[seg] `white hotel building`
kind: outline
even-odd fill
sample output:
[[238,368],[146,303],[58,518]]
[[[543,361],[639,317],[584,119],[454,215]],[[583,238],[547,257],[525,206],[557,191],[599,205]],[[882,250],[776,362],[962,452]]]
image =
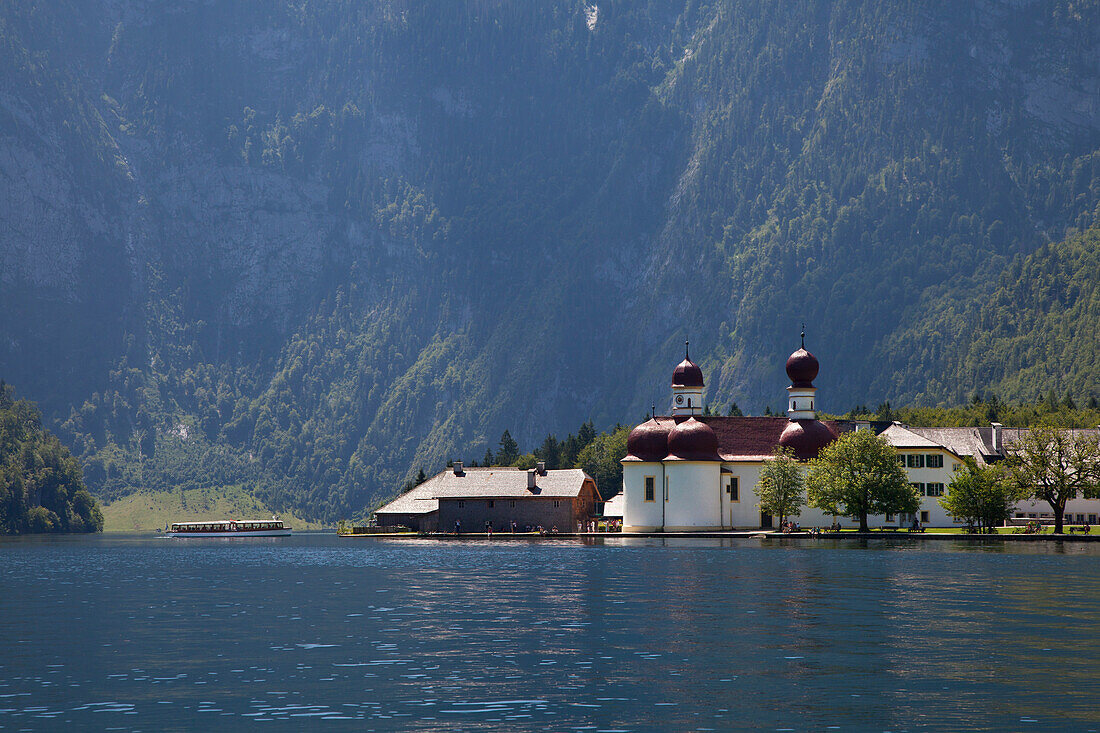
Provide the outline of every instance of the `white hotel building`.
[[[867,428],[878,431],[898,450],[899,458],[922,497],[917,520],[930,527],[959,525],[943,509],[938,499],[945,494],[955,471],[962,470],[965,456],[983,465],[997,461],[1027,430],[1002,428],[997,422],[985,428],[912,428],[904,425],[849,421],[819,421],[816,416],[816,389],[812,384],[819,371],[818,360],[801,345],[785,362],[789,379],[787,417],[727,417],[702,415],[704,381],[701,369],[687,356],[674,370],[672,380],[672,408],[669,416],[655,416],[633,429],[628,438],[628,454],[623,460],[623,528],[625,532],[700,531],[773,527],[773,517],[759,511],[755,489],[761,469],[780,445],[791,449],[798,460],[808,461],[843,432]],[[1066,523],[1095,523],[1100,512],[1100,500],[1071,499],[1066,510]],[[803,527],[828,526],[837,521],[843,526],[857,526],[854,520],[836,518],[806,507],[796,519]],[[1045,502],[1022,502],[1017,506],[1016,517],[1042,519],[1053,515]],[[915,517],[906,514],[869,517],[871,526],[909,526]]]

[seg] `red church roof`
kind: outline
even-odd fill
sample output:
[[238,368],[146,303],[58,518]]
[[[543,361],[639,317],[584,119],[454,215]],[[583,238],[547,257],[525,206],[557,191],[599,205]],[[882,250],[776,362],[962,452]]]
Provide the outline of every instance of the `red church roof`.
[[704,422],[693,417],[688,417],[669,432],[667,441],[668,453],[666,460],[707,461],[720,460],[717,437],[713,430]]
[[[816,440],[810,441],[796,441],[790,446],[799,460],[808,460],[816,457],[820,449],[843,431],[837,421],[800,421],[794,423],[785,417],[756,416],[752,417],[695,416],[696,420],[710,427],[717,439],[719,455],[723,461],[763,460],[771,457],[776,446],[780,445],[784,434],[793,425],[797,425],[803,430],[811,431]],[[649,422],[656,423],[666,431],[671,431],[677,424],[688,419],[660,416]],[[789,432],[787,443],[791,442]],[[648,460],[661,460],[659,457]],[[640,456],[632,459],[640,460]]]
[[703,375],[701,369],[693,362],[689,358],[685,358],[674,370],[671,386],[690,387],[704,387],[704,382]]

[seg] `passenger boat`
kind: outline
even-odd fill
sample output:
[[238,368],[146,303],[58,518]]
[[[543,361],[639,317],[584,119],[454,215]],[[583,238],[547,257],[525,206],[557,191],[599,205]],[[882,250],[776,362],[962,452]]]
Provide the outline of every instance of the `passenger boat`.
[[167,534],[171,537],[260,537],[287,536],[291,534],[291,528],[285,526],[281,520],[274,519],[270,520],[229,520],[184,522],[172,523]]

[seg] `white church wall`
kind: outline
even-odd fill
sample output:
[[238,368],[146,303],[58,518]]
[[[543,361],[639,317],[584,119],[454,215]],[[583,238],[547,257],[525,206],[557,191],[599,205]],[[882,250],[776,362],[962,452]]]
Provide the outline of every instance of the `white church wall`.
[[[625,532],[646,532],[659,531],[662,524],[663,494],[663,479],[664,469],[662,463],[652,463],[628,462],[623,464],[623,478],[624,506],[623,527]],[[645,501],[645,477],[653,478],[653,501]]]
[[724,515],[725,523],[728,528],[743,529],[752,529],[759,528],[761,518],[755,488],[759,479],[760,472],[763,466],[763,462],[737,462],[723,464],[724,468],[730,472],[729,476],[737,477],[739,500],[735,502],[728,501],[728,497],[724,492]]
[[675,461],[664,464],[668,481],[668,500],[665,507],[665,522],[664,527],[666,531],[710,530],[722,528],[721,501],[723,490],[720,480],[720,462]]

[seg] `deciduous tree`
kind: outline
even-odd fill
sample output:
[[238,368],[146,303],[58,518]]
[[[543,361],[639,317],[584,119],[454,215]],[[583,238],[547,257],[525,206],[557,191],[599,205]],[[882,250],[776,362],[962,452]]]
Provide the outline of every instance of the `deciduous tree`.
[[812,461],[807,478],[809,504],[831,514],[846,516],[859,521],[860,531],[868,531],[867,515],[905,512],[914,513],[919,509],[919,497],[897,460],[897,453],[889,443],[869,430],[857,430],[843,435],[821,451],[820,456]]
[[805,504],[805,478],[799,464],[795,459],[791,450],[784,447],[777,447],[774,453],[774,458],[766,463],[762,470],[755,489],[761,511],[778,516],[781,525],[787,517],[798,515]]
[[622,458],[627,454],[626,443],[630,428],[617,426],[614,430],[608,433],[599,434],[579,454],[575,466],[582,469],[595,479],[598,490],[602,496],[611,496],[622,488]]
[[1023,498],[1023,494],[1001,466],[979,466],[970,458],[964,458],[966,469],[955,474],[947,490],[947,495],[938,500],[949,515],[977,525],[979,531],[993,531],[994,527],[1004,524],[1018,501]]
[[1008,449],[1009,454],[1007,466],[1013,481],[1024,495],[1035,500],[1045,501],[1051,506],[1055,519],[1055,533],[1062,533],[1065,508],[1068,501],[1077,497],[1100,498],[1100,443],[1095,433],[1042,426],[1032,428]]

